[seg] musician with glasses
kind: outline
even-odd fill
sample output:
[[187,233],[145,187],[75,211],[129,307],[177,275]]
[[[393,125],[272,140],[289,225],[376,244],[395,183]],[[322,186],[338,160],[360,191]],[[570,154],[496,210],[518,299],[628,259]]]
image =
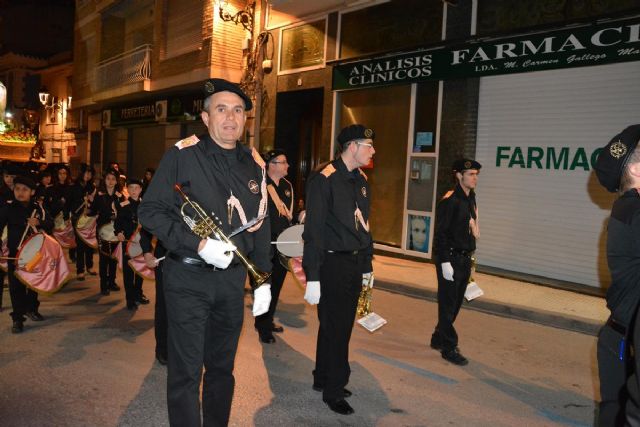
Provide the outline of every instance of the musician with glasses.
[[305,300],[312,305],[318,304],[319,329],[318,334],[313,389],[323,393],[322,399],[332,411],[345,415],[351,414],[355,411],[344,398],[351,396],[351,392],[345,388],[350,377],[349,354],[349,344],[359,297],[364,281],[371,285],[373,244],[369,226],[370,206],[370,192],[366,177],[360,167],[368,165],[376,151],[373,146],[374,131],[357,123],[342,129],[337,139],[341,149],[339,157],[325,166],[321,171],[309,178],[307,190],[306,219],[303,236],[304,244],[303,265],[307,280]]
[[[36,185],[35,181],[25,175],[18,175],[13,181],[14,189],[14,200],[3,205],[0,209],[0,230],[6,226],[8,232],[7,237],[8,241],[9,257],[16,257],[21,245],[27,240],[29,236],[37,231],[43,230],[50,233],[53,228],[53,219],[42,206],[34,201]],[[21,333],[24,327],[25,315],[34,321],[41,321],[45,318],[40,314],[38,308],[40,304],[38,300],[38,294],[24,285],[15,275],[16,268],[15,261],[10,259],[8,263],[10,296],[13,310],[11,314],[13,322],[12,333]]]
[[[205,368],[202,389],[202,409],[204,425],[228,425],[235,380],[233,375],[234,361],[244,316],[244,288],[248,267],[240,261],[240,252],[260,270],[271,272],[270,241],[271,236],[269,220],[262,220],[232,238],[232,244],[221,238],[202,237],[187,224],[184,215],[196,218],[198,224],[206,224],[205,216],[214,221],[226,236],[251,220],[266,213],[267,207],[266,175],[263,161],[258,154],[238,142],[243,135],[247,112],[252,108],[252,101],[237,85],[222,79],[208,79],[203,85],[204,102],[201,117],[208,130],[208,134],[183,139],[165,153],[147,190],[138,212],[141,225],[159,239],[168,250],[163,268],[168,322],[168,362],[167,395],[169,419],[172,426],[200,426],[201,422],[199,398],[203,364]],[[254,291],[253,316],[268,312],[271,297],[269,283],[265,282]],[[199,205],[202,211],[198,216],[195,206],[184,202],[176,188]]]
[[[271,240],[276,241],[279,234],[291,225],[293,218],[293,189],[291,184],[286,178],[289,166],[285,152],[279,148],[266,152],[263,157],[267,166],[267,188],[269,196],[268,212],[271,226]],[[268,312],[255,317],[255,327],[259,334],[262,343],[275,343],[273,332],[283,332],[283,327],[275,324],[273,318],[282,286],[286,276],[287,270],[280,260],[279,255],[275,247],[272,247],[273,255],[271,260],[273,266],[271,280],[271,292],[272,298]]]

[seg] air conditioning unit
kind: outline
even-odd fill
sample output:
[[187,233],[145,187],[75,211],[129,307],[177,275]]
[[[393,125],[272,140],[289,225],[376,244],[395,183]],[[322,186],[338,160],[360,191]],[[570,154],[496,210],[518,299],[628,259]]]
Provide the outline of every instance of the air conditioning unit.
[[102,126],[105,127],[110,127],[111,125],[111,110],[103,110],[102,115]]
[[162,100],[160,101],[156,101],[155,106],[155,117],[156,121],[161,122],[166,122],[167,118],[167,100]]

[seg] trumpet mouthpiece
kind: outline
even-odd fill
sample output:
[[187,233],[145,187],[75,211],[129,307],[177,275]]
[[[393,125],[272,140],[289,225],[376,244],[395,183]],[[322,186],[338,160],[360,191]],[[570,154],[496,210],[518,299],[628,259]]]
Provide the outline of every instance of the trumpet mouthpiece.
[[174,190],[176,190],[178,192],[182,192],[180,184],[175,184],[174,186]]

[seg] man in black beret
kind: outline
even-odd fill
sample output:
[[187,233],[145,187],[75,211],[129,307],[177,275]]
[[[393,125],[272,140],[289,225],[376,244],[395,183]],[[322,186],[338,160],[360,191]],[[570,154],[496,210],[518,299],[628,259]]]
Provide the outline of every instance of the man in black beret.
[[[601,329],[598,337],[597,354],[600,383],[599,426],[616,426],[624,424],[624,411],[625,403],[633,409],[630,414],[638,418],[638,407],[640,400],[637,381],[629,381],[629,399],[627,403],[625,385],[630,374],[630,345],[635,346],[629,331],[633,328],[633,318],[638,319],[637,310],[640,300],[640,285],[637,280],[640,275],[640,163],[640,151],[637,147],[640,140],[640,124],[629,126],[616,136],[601,150],[594,169],[601,184],[610,192],[619,192],[620,196],[613,204],[607,228],[607,257],[611,278],[611,283],[606,295],[607,306],[611,314],[605,325]],[[640,330],[636,319],[635,333]],[[625,425],[639,425],[636,421]]]
[[454,364],[461,366],[468,364],[468,360],[458,350],[458,336],[453,324],[460,310],[471,272],[473,254],[476,248],[476,241],[479,237],[478,210],[475,195],[475,191],[481,166],[477,161],[470,159],[460,159],[453,163],[452,168],[456,182],[455,188],[447,193],[438,204],[436,211],[436,222],[434,240],[434,254],[438,283],[438,322],[432,335],[430,345],[434,349],[439,350],[444,359]]
[[345,415],[352,414],[354,410],[345,399],[353,394],[346,388],[351,372],[348,359],[350,339],[360,293],[364,285],[373,286],[373,270],[372,266],[373,244],[369,226],[370,208],[370,188],[364,173],[360,168],[368,164],[375,153],[373,142],[376,133],[366,126],[356,124],[343,128],[337,138],[341,151],[336,158],[308,179],[306,221],[303,235],[304,245],[303,266],[307,280],[304,299],[311,305],[318,304],[319,328],[318,332],[315,369],[313,373],[313,389],[323,393],[322,398],[332,411]]
[[[268,212],[271,228],[271,241],[276,241],[281,232],[292,225],[293,215],[293,204],[294,198],[292,185],[285,177],[288,172],[289,165],[285,151],[281,149],[273,149],[262,155],[266,163],[267,181],[267,190],[269,195]],[[280,255],[274,245],[271,261],[273,266],[271,280],[271,293],[272,297],[268,312],[255,317],[255,327],[259,334],[260,341],[264,343],[275,343],[273,332],[283,332],[283,327],[274,323],[274,315],[277,305],[280,292],[287,273],[287,270],[280,259]]]
[[[138,210],[139,219],[144,228],[159,239],[168,250],[163,268],[168,324],[168,356],[167,399],[170,424],[174,426],[194,426],[203,425],[228,425],[234,387],[233,368],[244,315],[244,288],[248,270],[236,253],[242,253],[262,272],[271,273],[270,221],[261,221],[233,237],[230,243],[197,227],[186,225],[175,189],[177,185],[192,200],[197,202],[210,219],[228,236],[232,231],[265,214],[268,206],[266,178],[263,159],[254,151],[238,142],[243,136],[247,110],[252,108],[251,99],[236,85],[223,79],[209,79],[203,83],[204,99],[201,117],[209,132],[198,137],[194,135],[178,142],[165,153]],[[254,287],[253,315],[258,316],[268,311],[271,298],[269,279]],[[202,380],[202,417],[200,411],[200,386]],[[185,206],[186,214],[195,216],[191,207]]]

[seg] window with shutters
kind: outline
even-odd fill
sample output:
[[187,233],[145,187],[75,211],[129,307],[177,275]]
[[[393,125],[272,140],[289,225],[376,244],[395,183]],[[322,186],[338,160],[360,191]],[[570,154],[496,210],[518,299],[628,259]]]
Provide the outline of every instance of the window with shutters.
[[204,2],[197,0],[167,0],[165,4],[164,15],[164,45],[161,54],[161,59],[169,59],[187,53],[201,49],[202,43],[203,12]]

